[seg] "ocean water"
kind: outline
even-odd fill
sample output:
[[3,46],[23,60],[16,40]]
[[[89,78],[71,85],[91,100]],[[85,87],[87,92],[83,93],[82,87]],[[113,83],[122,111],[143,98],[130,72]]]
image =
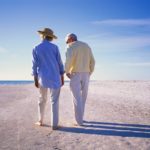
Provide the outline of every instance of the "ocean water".
[[[32,84],[35,82],[32,80],[0,80],[0,85],[21,85],[28,84]],[[69,81],[65,81],[65,84],[69,84]]]
[[25,84],[31,84],[35,82],[31,80],[0,80],[0,85],[12,85]]

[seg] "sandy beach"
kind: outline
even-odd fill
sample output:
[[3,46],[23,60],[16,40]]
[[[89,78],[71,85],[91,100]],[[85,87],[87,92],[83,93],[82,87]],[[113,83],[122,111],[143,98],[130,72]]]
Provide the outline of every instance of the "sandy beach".
[[150,81],[94,81],[90,83],[88,97],[85,110],[84,126],[80,127],[73,125],[74,119],[72,99],[68,83],[63,86],[60,97],[60,127],[58,130],[52,131],[50,125],[50,101],[47,102],[46,113],[43,127],[38,127],[34,125],[38,118],[37,113],[38,91],[33,84],[21,85],[0,85],[0,150],[150,150]]

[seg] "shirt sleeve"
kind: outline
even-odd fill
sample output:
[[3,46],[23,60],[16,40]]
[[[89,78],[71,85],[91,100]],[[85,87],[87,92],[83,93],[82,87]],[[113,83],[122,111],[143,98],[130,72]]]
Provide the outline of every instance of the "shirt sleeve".
[[92,74],[94,70],[95,65],[95,61],[92,51],[91,51],[90,64],[90,74]]
[[72,68],[73,64],[74,57],[73,52],[74,51],[70,48],[67,48],[66,54],[66,58],[65,67],[66,74],[69,73],[71,73]]
[[58,47],[57,48],[57,60],[59,67],[60,73],[62,76],[65,72],[64,69],[64,65],[63,65],[60,53]]
[[37,55],[35,51],[35,49],[33,49],[32,54],[32,74],[33,76],[38,77],[38,71],[37,73],[38,67],[38,60]]

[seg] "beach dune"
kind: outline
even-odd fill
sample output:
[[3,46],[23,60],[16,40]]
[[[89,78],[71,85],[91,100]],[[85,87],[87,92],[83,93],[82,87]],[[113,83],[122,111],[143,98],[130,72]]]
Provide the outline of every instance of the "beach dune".
[[84,122],[84,126],[81,127],[73,125],[74,119],[72,99],[68,83],[63,86],[61,90],[59,110],[60,118],[59,124],[61,126],[58,130],[52,131],[50,125],[50,100],[47,104],[44,121],[44,127],[39,127],[34,125],[38,118],[37,113],[38,91],[33,84],[19,85],[0,85],[0,150],[73,150],[124,150],[150,150],[150,81],[94,81],[90,83],[88,97],[85,110]]

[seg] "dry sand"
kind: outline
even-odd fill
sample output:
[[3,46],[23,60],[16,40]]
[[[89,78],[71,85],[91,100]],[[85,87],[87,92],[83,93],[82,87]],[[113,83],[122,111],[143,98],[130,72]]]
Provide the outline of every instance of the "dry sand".
[[150,81],[99,81],[90,83],[88,99],[87,100],[84,121],[85,119],[84,127],[79,127],[73,126],[74,118],[71,94],[67,83],[61,90],[60,103],[60,122],[61,128],[53,132],[50,127],[50,101],[47,103],[45,119],[45,127],[38,127],[33,124],[37,121],[37,111],[38,91],[32,84],[26,85],[0,85],[0,150],[150,150]]

